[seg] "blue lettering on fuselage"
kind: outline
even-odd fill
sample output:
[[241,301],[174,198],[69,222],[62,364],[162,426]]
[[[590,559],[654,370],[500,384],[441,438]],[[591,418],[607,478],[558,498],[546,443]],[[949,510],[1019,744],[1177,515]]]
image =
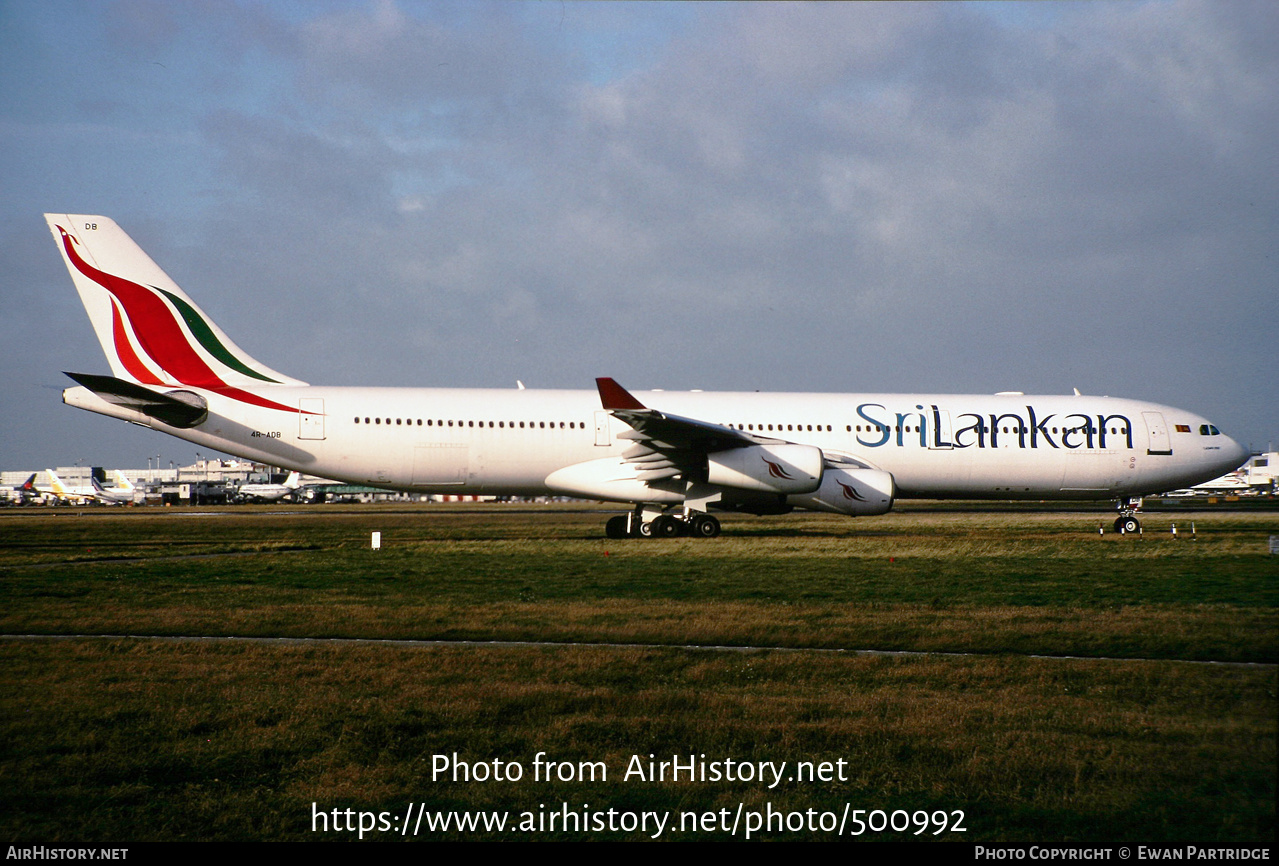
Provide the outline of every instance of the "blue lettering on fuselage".
[[857,437],[858,444],[868,447],[878,447],[888,443],[890,436],[889,425],[880,420],[865,413],[867,408],[886,409],[882,404],[860,404],[857,409],[858,415],[870,424],[872,429],[880,432],[882,436],[876,441],[869,441],[862,439],[860,433]]
[[[1026,416],[1016,412],[986,415],[970,412],[954,413],[955,424],[950,443],[941,443],[940,411],[946,411],[933,404],[930,408],[934,418],[934,432],[938,439],[936,447],[971,448],[1015,447],[1021,449],[1133,449],[1133,423],[1123,414],[1093,415],[1074,413],[1064,416],[1056,428],[1051,425],[1056,413],[1041,416],[1032,405],[1026,405]],[[909,440],[904,434],[914,425],[920,447],[929,448],[927,416],[922,406],[916,406],[917,412],[891,412],[882,403],[864,403],[857,406],[857,415],[870,425],[864,432],[858,427],[856,441],[864,447],[877,448],[893,443],[899,447],[906,447]],[[1122,445],[1114,439],[1114,435],[1122,435]]]
[[[958,416],[957,420],[966,418],[973,419],[973,423],[967,427],[957,429],[954,436],[954,444],[956,448],[966,448],[970,447],[985,448],[985,428],[982,416],[970,413],[965,413]],[[975,441],[963,441],[963,433],[975,433]]]
[[1029,427],[1031,436],[1030,443],[1031,448],[1038,448],[1038,439],[1041,435],[1050,447],[1055,448],[1059,447],[1051,438],[1047,424],[1055,416],[1051,414],[1038,421],[1033,406],[1027,406]]
[[1107,449],[1106,437],[1107,431],[1107,425],[1113,420],[1117,420],[1121,422],[1120,433],[1126,433],[1126,449],[1133,449],[1132,432],[1132,424],[1125,416],[1119,415],[1106,415],[1108,416],[1097,415],[1100,429],[1098,448]]
[[942,441],[942,424],[941,415],[938,406],[934,404],[931,407],[934,420],[934,447],[938,449],[944,449],[954,447],[952,443],[947,441]]

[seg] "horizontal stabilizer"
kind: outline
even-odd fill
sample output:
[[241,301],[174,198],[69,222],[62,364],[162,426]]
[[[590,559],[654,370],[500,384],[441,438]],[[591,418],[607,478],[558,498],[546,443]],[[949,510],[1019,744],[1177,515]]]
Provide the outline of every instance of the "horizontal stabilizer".
[[154,391],[144,386],[108,376],[65,372],[70,378],[111,404],[140,413],[175,428],[191,428],[204,421],[208,415],[206,399],[192,392],[180,390],[165,392]]

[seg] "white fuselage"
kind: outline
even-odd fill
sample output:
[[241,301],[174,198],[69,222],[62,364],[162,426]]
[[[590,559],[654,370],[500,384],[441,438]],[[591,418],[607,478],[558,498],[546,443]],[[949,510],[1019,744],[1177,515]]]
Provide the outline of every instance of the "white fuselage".
[[[648,408],[748,431],[757,436],[810,445],[893,474],[897,498],[1089,499],[1137,496],[1198,484],[1239,466],[1248,452],[1198,415],[1171,407],[1117,398],[1078,396],[853,394],[637,391]],[[67,389],[65,402],[135,422],[234,455],[344,482],[426,493],[535,495],[566,491],[547,486],[546,477],[567,467],[621,454],[632,442],[618,436],[631,428],[603,409],[596,391],[278,386],[261,389],[273,402],[302,410],[296,412],[254,406],[216,392],[199,392],[208,399],[209,418],[192,429],[178,429],[106,402],[84,388]]]

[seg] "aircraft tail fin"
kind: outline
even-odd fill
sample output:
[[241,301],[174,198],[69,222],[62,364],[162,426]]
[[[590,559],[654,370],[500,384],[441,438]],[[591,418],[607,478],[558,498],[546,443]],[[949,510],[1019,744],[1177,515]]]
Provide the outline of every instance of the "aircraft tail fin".
[[252,358],[235,344],[114,221],[101,215],[45,214],[48,224],[116,378],[144,385],[217,389],[307,384],[277,372]]
[[296,490],[301,486],[300,477],[300,473],[297,471],[291,471],[284,482],[285,487],[291,490]]
[[56,494],[60,495],[64,493],[66,489],[60,479],[52,469],[46,468],[45,472],[48,476],[50,480],[50,489]]

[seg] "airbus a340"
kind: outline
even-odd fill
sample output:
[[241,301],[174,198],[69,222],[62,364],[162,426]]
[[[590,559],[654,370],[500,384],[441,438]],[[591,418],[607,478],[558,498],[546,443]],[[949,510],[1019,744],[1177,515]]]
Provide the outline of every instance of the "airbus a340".
[[569,496],[625,503],[632,508],[607,522],[608,536],[716,536],[721,524],[710,512],[782,513],[799,507],[854,516],[886,514],[897,499],[946,498],[1055,500],[1118,499],[1118,526],[1135,532],[1140,496],[1205,482],[1239,466],[1248,452],[1202,416],[1168,406],[1107,397],[998,395],[649,392],[636,396],[610,378],[598,378],[595,390],[316,387],[276,372],[244,353],[109,217],[49,214],[46,218],[109,362],[112,376],[67,373],[78,385],[64,390],[64,403],[164,432],[229,454],[345,482],[420,493]]

